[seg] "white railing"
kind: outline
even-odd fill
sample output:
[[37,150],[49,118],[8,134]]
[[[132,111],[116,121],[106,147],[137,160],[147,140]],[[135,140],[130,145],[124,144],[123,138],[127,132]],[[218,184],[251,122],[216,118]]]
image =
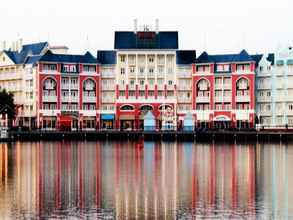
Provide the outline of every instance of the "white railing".
[[198,96],[197,98],[196,96],[196,101],[197,103],[210,102],[210,97],[208,96]]
[[96,96],[83,96],[83,102],[87,102],[94,103],[96,102]]
[[112,85],[103,85],[102,83],[102,90],[115,90],[115,85],[114,84]]
[[44,102],[57,102],[57,96],[44,96],[42,97],[43,101]]
[[223,97],[221,96],[215,96],[214,98],[214,102],[223,102]]
[[223,88],[226,89],[231,89],[232,85],[231,87],[231,84],[223,84]]
[[70,84],[70,88],[73,89],[78,90],[79,88],[79,84],[75,83],[77,84]]
[[230,96],[225,96],[224,94],[223,99],[223,101],[226,102],[231,102],[232,101],[232,97]]
[[115,78],[115,72],[102,72],[102,77],[105,78]]
[[115,98],[113,97],[102,97],[102,102],[113,103],[115,102]]
[[246,96],[248,95],[244,96],[236,96],[236,102],[250,102],[250,96]]
[[249,120],[249,110],[236,110],[236,120]]
[[61,84],[61,89],[69,89],[69,84],[67,83],[65,84]]

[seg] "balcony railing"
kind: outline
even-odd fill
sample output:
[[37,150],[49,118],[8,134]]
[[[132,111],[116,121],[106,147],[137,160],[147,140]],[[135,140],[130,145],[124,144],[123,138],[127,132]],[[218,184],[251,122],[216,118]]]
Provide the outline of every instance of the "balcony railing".
[[96,96],[83,96],[83,102],[94,103],[96,102]]
[[77,83],[75,84],[70,84],[70,88],[73,89],[78,90],[79,89],[79,85]]
[[42,97],[43,101],[44,102],[57,102],[57,96],[44,96]]
[[196,102],[199,103],[203,103],[210,102],[210,97],[208,96],[200,96],[196,97]]
[[250,102],[250,96],[246,95],[247,96],[236,96],[236,102]]

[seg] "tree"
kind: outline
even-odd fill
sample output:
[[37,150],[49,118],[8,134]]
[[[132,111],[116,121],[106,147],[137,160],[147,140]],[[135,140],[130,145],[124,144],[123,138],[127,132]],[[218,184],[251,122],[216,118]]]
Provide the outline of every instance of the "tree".
[[10,92],[8,92],[4,89],[0,91],[0,112],[1,116],[6,115],[7,113],[8,119],[8,126],[11,127],[12,127],[12,120],[15,119],[16,115],[16,106],[14,102],[14,95]]

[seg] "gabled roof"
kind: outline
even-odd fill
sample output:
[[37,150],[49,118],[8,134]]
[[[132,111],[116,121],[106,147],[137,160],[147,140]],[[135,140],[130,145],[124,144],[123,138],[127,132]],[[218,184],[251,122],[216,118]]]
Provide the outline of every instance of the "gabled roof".
[[102,51],[97,51],[97,59],[100,64],[107,64],[111,65],[112,64],[116,64],[116,51],[112,50],[100,50]]
[[157,32],[148,31],[144,32],[144,31],[139,32],[123,31],[116,31],[115,33],[115,37],[114,48],[117,49],[178,49],[178,32],[176,31],[162,31],[157,33]]
[[90,52],[87,52],[83,55],[78,55],[60,54],[53,54],[49,49],[40,59],[39,61],[49,62],[64,63],[80,63],[95,64],[97,63],[97,59],[95,57],[94,58]]
[[196,51],[194,50],[179,50],[177,51],[176,52],[176,63],[179,64],[193,64],[195,59],[196,59]]
[[[252,59],[255,61],[257,66],[258,66],[258,65],[264,54],[258,54],[254,55],[251,55]],[[273,65],[274,65],[275,60],[274,55],[274,53],[271,53],[267,54],[266,60],[270,62],[272,66]]]
[[249,62],[254,61],[250,55],[245,51],[247,50],[243,50],[238,54],[224,54],[214,55],[210,55],[206,52],[204,52],[197,58],[195,63],[225,63],[244,62]]
[[16,51],[7,50],[3,51],[15,64],[24,64],[28,57],[36,55],[40,55],[47,46],[48,48],[48,43],[46,42],[39,42],[41,43],[29,44],[23,45],[21,50],[20,52]]

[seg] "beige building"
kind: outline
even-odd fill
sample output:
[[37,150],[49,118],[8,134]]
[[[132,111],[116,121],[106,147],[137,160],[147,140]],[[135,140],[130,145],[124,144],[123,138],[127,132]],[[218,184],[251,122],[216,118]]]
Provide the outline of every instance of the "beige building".
[[15,121],[14,120],[14,125],[33,127],[35,126],[36,112],[36,98],[38,90],[37,89],[37,63],[43,54],[49,49],[55,53],[67,53],[67,47],[63,46],[58,46],[50,47],[48,42],[44,42],[22,45],[22,39],[20,39],[11,43],[8,47],[6,42],[2,42],[0,50],[0,88],[5,89],[10,92],[14,93],[14,100],[17,107],[17,117]]

